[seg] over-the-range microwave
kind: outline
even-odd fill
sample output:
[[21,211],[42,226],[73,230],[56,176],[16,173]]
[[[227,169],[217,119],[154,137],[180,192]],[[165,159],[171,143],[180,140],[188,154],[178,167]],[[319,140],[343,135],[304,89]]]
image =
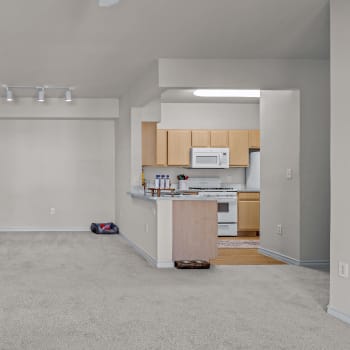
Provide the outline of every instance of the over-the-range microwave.
[[191,168],[219,168],[217,169],[229,168],[229,148],[191,148],[190,157],[191,155]]

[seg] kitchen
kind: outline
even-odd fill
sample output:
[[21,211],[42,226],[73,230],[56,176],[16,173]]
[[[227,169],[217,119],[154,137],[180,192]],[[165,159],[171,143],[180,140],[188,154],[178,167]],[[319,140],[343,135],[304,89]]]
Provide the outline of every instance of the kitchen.
[[[159,122],[152,121],[142,122],[142,156],[143,174],[134,187],[135,192],[142,192],[139,185],[144,181],[146,189],[159,187],[159,178],[170,178],[172,190],[160,190],[161,199],[169,198],[170,193],[180,200],[186,195],[186,200],[217,200],[217,223],[215,235],[219,247],[228,247],[232,241],[238,247],[238,238],[243,247],[256,248],[259,240],[260,201],[259,178],[260,163],[259,97],[204,97],[195,96],[195,90],[187,90],[168,90],[163,93],[161,103],[161,117]],[[177,180],[180,173],[185,173],[189,180]],[[145,193],[150,196],[150,189]],[[188,259],[190,256],[180,255]],[[216,256],[205,257],[214,259]]]

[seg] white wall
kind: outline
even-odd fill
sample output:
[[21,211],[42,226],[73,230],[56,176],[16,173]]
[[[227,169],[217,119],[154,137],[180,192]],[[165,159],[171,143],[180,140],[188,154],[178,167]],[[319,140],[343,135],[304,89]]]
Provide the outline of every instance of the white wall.
[[[262,91],[260,107],[261,137],[261,218],[260,222],[261,234],[261,246],[268,252],[275,252],[300,261],[300,216],[300,163],[299,159],[300,145],[300,91]],[[286,168],[292,169],[292,179],[286,179]],[[277,235],[277,225],[282,225],[282,235]]]
[[[300,238],[300,260],[306,263],[318,263],[327,262],[329,258],[329,185],[330,181],[329,152],[329,61],[323,60],[250,59],[232,60],[197,60],[175,59],[160,59],[159,64],[159,86],[163,88],[241,88],[252,89],[257,88],[268,90],[301,90],[300,153],[300,205],[298,209],[301,214],[300,232],[296,233]],[[288,208],[284,208],[287,216]]]
[[45,103],[38,103],[34,98],[16,98],[14,102],[9,103],[4,99],[0,99],[0,118],[7,118],[42,119],[53,118],[76,119],[114,119],[119,117],[119,103],[118,99],[82,99],[74,98],[72,102],[68,103],[62,99],[54,98],[50,98],[46,99]]
[[161,121],[158,126],[159,128],[166,129],[259,129],[259,103],[246,103],[161,103]]
[[348,186],[350,175],[349,144],[349,132],[350,128],[349,109],[349,90],[350,72],[349,68],[350,56],[350,49],[348,43],[348,38],[350,30],[350,2],[347,0],[332,0],[331,6],[331,103],[331,192],[331,268],[330,272],[331,276],[330,301],[328,311],[340,318],[350,323],[350,279],[342,278],[338,276],[338,262],[344,262],[350,264],[350,250],[349,219],[349,206],[347,201],[350,195],[350,187]]
[[[87,229],[92,221],[108,221],[114,219],[114,148],[114,120],[24,120],[0,119],[0,161],[1,165],[0,186],[0,229]],[[56,209],[56,215],[48,214],[51,207]]]
[[[115,134],[116,146],[116,221],[122,233],[131,241],[152,258],[156,257],[157,251],[157,234],[156,230],[157,224],[157,219],[154,213],[152,205],[146,202],[131,198],[127,192],[131,190],[131,185],[134,179],[140,177],[140,169],[134,163],[134,158],[132,155],[132,144],[135,140],[132,137],[132,109],[137,109],[146,105],[151,101],[160,97],[161,92],[158,86],[158,69],[157,65],[153,65],[122,97],[120,100],[120,117],[116,122]],[[149,228],[146,235],[146,223]],[[137,142],[142,142],[140,138]]]

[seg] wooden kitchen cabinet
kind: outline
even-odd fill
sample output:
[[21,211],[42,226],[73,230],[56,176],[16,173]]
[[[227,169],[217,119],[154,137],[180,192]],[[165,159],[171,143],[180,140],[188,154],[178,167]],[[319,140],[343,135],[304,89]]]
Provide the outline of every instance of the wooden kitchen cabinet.
[[163,129],[157,129],[156,134],[156,164],[160,166],[166,166],[167,164],[168,143],[167,136],[167,130]]
[[156,150],[157,128],[157,123],[155,122],[142,122],[142,165],[145,166],[152,166],[156,165]]
[[183,166],[190,165],[190,161],[191,135],[191,130],[168,130],[168,166]]
[[181,200],[173,202],[173,261],[182,260],[208,260],[217,257],[217,231],[218,227],[217,220],[217,202],[210,200],[188,200],[184,201]]
[[249,148],[252,149],[260,149],[260,130],[249,130]]
[[229,134],[228,130],[213,130],[210,132],[211,142],[211,147],[223,148],[224,147],[229,147]]
[[227,133],[229,133],[229,138],[230,160],[230,166],[243,167],[249,167],[249,135],[248,130],[231,130]]
[[211,142],[210,131],[208,130],[192,130],[192,147],[209,147],[211,146]]
[[242,192],[238,192],[238,231],[240,235],[251,235],[253,232],[255,236],[260,230],[260,193],[256,192],[248,192],[250,193]]

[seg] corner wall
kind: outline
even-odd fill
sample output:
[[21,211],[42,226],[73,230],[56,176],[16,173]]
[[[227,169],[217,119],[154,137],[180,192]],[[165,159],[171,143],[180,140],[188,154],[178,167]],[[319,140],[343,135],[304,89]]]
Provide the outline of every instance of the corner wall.
[[342,262],[350,264],[350,238],[348,222],[349,218],[349,206],[347,201],[350,194],[350,188],[348,185],[350,176],[349,141],[350,120],[349,115],[349,91],[350,71],[349,67],[350,57],[350,51],[348,38],[350,30],[350,2],[347,0],[332,0],[331,3],[331,195],[331,241],[330,300],[328,312],[337,317],[349,323],[350,323],[350,279],[338,276],[338,263]]

